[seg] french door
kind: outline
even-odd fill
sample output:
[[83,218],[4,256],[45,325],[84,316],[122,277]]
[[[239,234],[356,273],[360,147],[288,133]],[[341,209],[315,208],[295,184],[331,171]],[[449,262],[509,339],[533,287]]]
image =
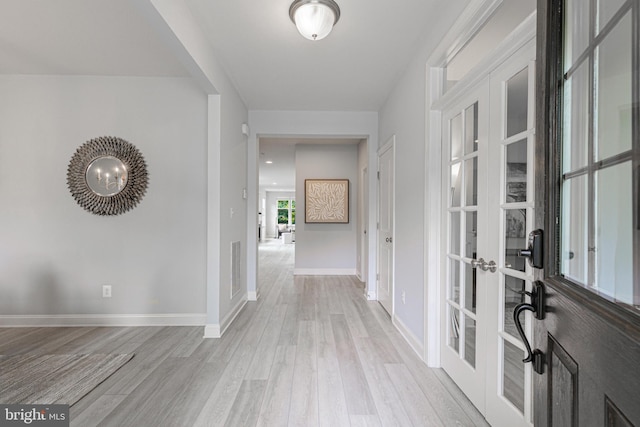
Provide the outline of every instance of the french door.
[[[516,253],[525,247],[527,232],[531,230],[534,204],[533,177],[534,135],[534,71],[535,45],[532,41],[504,63],[494,69],[483,82],[443,113],[443,128],[444,199],[446,228],[446,280],[442,306],[443,322],[441,357],[443,367],[493,426],[530,426],[532,417],[532,376],[530,367],[522,363],[525,347],[517,332],[513,317],[513,308],[523,301],[533,282],[533,272]],[[523,315],[524,330],[530,335],[531,319]]]

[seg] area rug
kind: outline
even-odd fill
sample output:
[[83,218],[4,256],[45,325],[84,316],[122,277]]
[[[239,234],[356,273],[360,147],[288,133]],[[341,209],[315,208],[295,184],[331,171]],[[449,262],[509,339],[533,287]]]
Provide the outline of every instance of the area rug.
[[0,356],[0,404],[65,404],[72,405],[118,370],[132,358],[134,354],[66,354],[32,355]]

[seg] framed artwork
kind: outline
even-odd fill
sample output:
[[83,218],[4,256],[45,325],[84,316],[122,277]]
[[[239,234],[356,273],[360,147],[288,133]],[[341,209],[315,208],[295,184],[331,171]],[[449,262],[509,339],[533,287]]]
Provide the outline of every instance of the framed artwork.
[[349,223],[349,179],[305,179],[305,223]]

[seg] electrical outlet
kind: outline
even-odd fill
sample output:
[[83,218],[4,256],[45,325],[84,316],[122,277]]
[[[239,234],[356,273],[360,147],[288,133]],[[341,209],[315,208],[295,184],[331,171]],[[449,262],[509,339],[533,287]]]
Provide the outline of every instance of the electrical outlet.
[[102,297],[105,298],[111,298],[112,296],[112,286],[110,285],[103,285],[102,288]]
[[406,304],[406,295],[405,291],[402,291],[401,297],[402,299],[402,303],[405,304]]

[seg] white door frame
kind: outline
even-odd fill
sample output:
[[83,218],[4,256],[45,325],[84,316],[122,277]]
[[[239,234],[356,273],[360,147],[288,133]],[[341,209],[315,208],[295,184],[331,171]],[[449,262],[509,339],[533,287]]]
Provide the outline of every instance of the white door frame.
[[[391,264],[389,273],[391,305],[389,313],[393,321],[395,310],[395,300],[394,296],[395,290],[395,200],[395,134],[377,151],[378,163],[377,172],[377,198],[376,219],[377,223],[376,232],[376,261],[376,289],[377,299],[380,301],[379,285],[382,278],[380,272],[382,263],[380,257],[381,253],[380,236],[381,232],[380,227],[380,210],[381,206],[380,201],[380,192],[381,188],[380,181],[380,157],[390,151],[391,155],[392,169],[392,175],[391,179],[392,183],[390,191],[391,195],[389,202],[391,210],[391,231],[392,241],[390,242],[391,250]],[[389,306],[384,308],[389,310]]]

